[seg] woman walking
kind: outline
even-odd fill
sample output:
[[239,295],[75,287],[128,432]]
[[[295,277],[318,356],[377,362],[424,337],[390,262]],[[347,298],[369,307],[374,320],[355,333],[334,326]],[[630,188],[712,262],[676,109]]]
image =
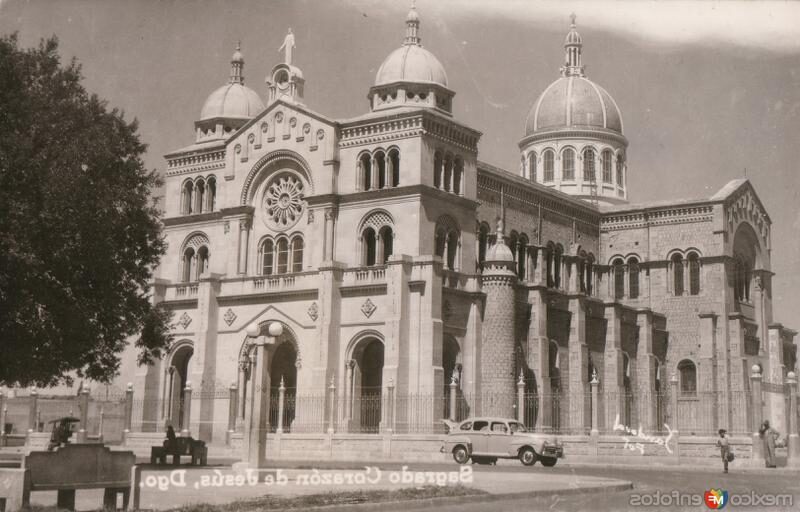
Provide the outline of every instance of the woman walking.
[[730,448],[729,440],[725,429],[719,429],[718,433],[720,437],[717,441],[717,445],[720,449],[720,452],[723,463],[724,473],[728,473],[729,455],[731,453]]
[[762,424],[759,430],[759,435],[763,442],[765,462],[767,468],[776,468],[775,453],[776,445],[775,447],[775,442],[778,436],[778,432],[771,427],[768,420],[765,420]]

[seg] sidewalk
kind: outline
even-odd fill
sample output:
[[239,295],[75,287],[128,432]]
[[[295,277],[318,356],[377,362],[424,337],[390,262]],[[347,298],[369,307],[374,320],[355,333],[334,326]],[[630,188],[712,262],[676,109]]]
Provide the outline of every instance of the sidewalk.
[[[270,469],[246,474],[226,467],[212,468],[193,468],[186,466],[176,469],[145,469],[142,473],[140,509],[168,509],[190,504],[223,504],[265,495],[289,497],[347,491],[395,489],[433,484],[437,478],[447,478],[454,486],[459,479],[465,487],[477,489],[489,493],[484,495],[432,499],[450,503],[488,501],[501,498],[541,495],[608,492],[631,489],[631,482],[607,478],[550,474],[546,468],[531,468],[530,472],[520,473],[471,472],[471,466],[454,466],[427,473],[372,467],[367,471],[360,469]],[[75,504],[79,510],[96,509],[102,502],[102,491],[78,491]],[[56,492],[38,492],[31,495],[31,505],[54,505],[56,500]],[[375,504],[381,510],[404,506],[399,502]],[[370,508],[370,504],[336,507],[342,510]],[[334,483],[338,475],[340,482]]]

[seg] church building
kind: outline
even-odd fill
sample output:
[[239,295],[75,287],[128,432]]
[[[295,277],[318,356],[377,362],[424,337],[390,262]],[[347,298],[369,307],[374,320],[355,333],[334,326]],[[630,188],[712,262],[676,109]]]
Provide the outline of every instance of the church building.
[[[153,300],[174,312],[174,345],[163,361],[135,369],[134,394],[143,400],[135,421],[146,429],[161,430],[169,423],[212,442],[224,442],[233,414],[238,431],[255,393],[269,394],[271,426],[287,432],[319,432],[330,427],[339,432],[441,432],[441,418],[475,415],[522,416],[531,429],[578,434],[608,430],[617,422],[660,433],[666,424],[705,435],[723,427],[734,433],[749,433],[751,369],[756,364],[763,375],[764,415],[785,429],[784,381],[796,364],[795,332],[774,321],[772,313],[771,219],[750,182],[742,178],[723,185],[712,197],[637,204],[628,184],[628,146],[622,112],[610,93],[587,77],[582,60],[583,42],[573,19],[564,43],[565,63],[552,82],[531,106],[519,143],[520,169],[503,170],[479,160],[480,127],[467,126],[452,114],[457,95],[441,62],[421,42],[419,13],[412,8],[396,38],[400,46],[387,55],[368,90],[364,110],[347,119],[333,119],[304,104],[305,77],[294,56],[291,30],[284,43],[285,59],[273,68],[263,91],[246,86],[245,59],[237,46],[228,81],[209,95],[195,123],[195,141],[166,155],[164,231],[169,248],[156,272]],[[274,322],[283,330],[269,347],[269,388],[252,385],[254,334],[264,337]],[[188,426],[184,417],[187,382],[193,397]],[[593,421],[591,401],[596,399],[601,414]]]

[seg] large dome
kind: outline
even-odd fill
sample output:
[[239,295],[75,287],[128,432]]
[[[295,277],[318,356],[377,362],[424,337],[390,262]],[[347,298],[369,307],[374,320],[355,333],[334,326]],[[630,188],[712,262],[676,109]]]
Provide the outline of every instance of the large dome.
[[435,56],[428,50],[416,44],[407,44],[392,52],[384,61],[377,72],[375,85],[378,86],[396,82],[420,82],[435,83],[447,87],[447,76],[443,66]]
[[229,83],[217,89],[209,95],[202,108],[200,118],[201,121],[215,118],[252,118],[264,109],[264,104],[256,92],[249,88],[239,83]]
[[605,89],[582,76],[564,76],[552,83],[540,96],[534,104],[527,118],[526,125],[526,136],[539,132],[557,130],[567,128],[597,128],[609,130],[622,134],[623,128],[621,115],[617,104]]

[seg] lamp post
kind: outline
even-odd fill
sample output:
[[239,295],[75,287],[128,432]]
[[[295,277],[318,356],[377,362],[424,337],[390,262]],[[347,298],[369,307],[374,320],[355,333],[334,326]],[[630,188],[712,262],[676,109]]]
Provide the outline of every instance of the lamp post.
[[254,323],[249,325],[245,331],[253,344],[253,356],[254,362],[251,375],[251,393],[252,407],[248,408],[249,414],[246,420],[247,436],[246,451],[248,465],[253,468],[259,468],[264,466],[266,461],[266,439],[269,428],[269,396],[270,384],[269,365],[270,354],[267,345],[273,345],[275,341],[283,332],[283,325],[277,322],[273,322],[268,325],[266,337],[261,335],[261,325]]

